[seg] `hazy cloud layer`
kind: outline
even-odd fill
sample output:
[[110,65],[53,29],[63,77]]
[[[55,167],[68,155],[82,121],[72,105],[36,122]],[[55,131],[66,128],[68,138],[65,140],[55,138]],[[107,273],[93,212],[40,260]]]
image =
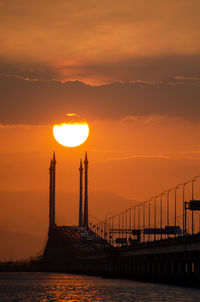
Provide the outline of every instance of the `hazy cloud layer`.
[[92,62],[89,64],[83,62],[74,66],[65,64],[61,66],[51,66],[47,63],[35,59],[30,61],[27,59],[10,59],[0,54],[0,74],[2,75],[13,76],[26,79],[39,80],[57,80],[62,82],[73,79],[82,81],[94,85],[106,84],[115,81],[129,82],[136,81],[136,82],[145,81],[149,83],[168,82],[175,84],[179,83],[200,85],[200,55],[196,54],[197,55],[171,55],[148,57],[144,57],[124,58],[119,61],[112,61],[104,63],[100,62]]
[[44,63],[37,60],[30,61],[23,58],[19,59],[10,59],[6,56],[0,55],[0,75],[3,75],[7,77],[12,77],[25,79],[38,80],[49,80],[56,79],[58,76],[56,70],[49,66]]
[[[199,62],[190,58],[200,54],[200,27],[199,12],[200,4],[198,0],[168,0],[164,1],[156,0],[149,1],[139,0],[110,0],[106,1],[80,0],[69,1],[61,0],[57,1],[51,0],[36,1],[14,0],[1,0],[0,15],[1,22],[0,33],[1,37],[0,46],[0,53],[6,61],[13,63],[15,69],[21,74],[27,69],[27,78],[29,74],[35,77],[37,72],[38,78],[44,78],[44,66],[49,67],[49,78],[55,78],[65,80],[82,80],[90,83],[114,80],[160,80],[173,76],[197,77]],[[26,66],[27,62],[31,62],[30,67]],[[39,71],[38,66],[43,64]],[[168,56],[174,58],[168,60]]]
[[178,116],[186,119],[198,121],[200,105],[199,101],[200,95],[200,87],[192,85],[161,83],[150,84],[145,82],[121,83],[117,82],[105,85],[97,86],[90,86],[80,82],[69,82],[63,83],[56,81],[33,81],[10,77],[1,76],[0,79],[0,99],[1,103],[0,118],[0,123],[7,124],[45,124],[63,120],[65,114],[71,112],[75,112],[84,117],[95,119],[109,118],[114,119],[129,116],[142,116],[161,115]]

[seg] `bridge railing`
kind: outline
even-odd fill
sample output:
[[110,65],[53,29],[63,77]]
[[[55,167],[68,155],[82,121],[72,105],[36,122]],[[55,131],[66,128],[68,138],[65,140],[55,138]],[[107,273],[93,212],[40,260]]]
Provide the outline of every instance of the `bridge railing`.
[[[189,181],[179,184],[175,187],[162,192],[145,201],[137,201],[135,205],[115,215],[109,217],[97,223],[90,223],[90,228],[97,234],[105,239],[111,244],[115,246],[124,245],[132,245],[138,242],[144,242],[165,239],[172,237],[182,236],[194,234],[200,232],[200,201],[198,205],[198,201],[200,198],[200,176],[195,176]],[[192,207],[191,202],[195,203],[196,207]]]

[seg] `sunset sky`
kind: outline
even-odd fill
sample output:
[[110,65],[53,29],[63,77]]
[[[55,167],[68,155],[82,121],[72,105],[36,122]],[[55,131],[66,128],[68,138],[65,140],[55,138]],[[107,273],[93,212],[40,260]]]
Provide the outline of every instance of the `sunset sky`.
[[[103,200],[109,197],[108,192],[113,193],[110,209],[102,208],[97,212],[93,209],[93,215],[102,217],[113,208],[113,212],[130,205],[125,203],[116,208],[114,196],[120,196],[127,200],[144,200],[161,191],[189,179],[200,172],[200,23],[199,15],[200,7],[200,0],[126,0],[122,1],[104,0],[100,1],[92,0],[45,0],[41,1],[9,0],[0,0],[0,105],[0,135],[1,139],[0,156],[0,178],[1,202],[5,203],[8,198],[4,193],[28,191],[35,192],[48,192],[48,175],[49,161],[54,149],[57,160],[57,172],[56,187],[59,192],[64,191],[75,196],[74,204],[78,207],[78,167],[80,158],[87,149],[89,160],[89,191],[100,193]],[[87,121],[90,127],[89,139],[82,146],[75,148],[64,148],[53,139],[52,124],[71,121],[66,113],[77,113],[79,120]],[[12,217],[12,224],[6,225],[6,229],[16,229],[17,219]],[[34,199],[27,201],[27,208],[31,208],[35,202]],[[9,208],[0,214],[9,219]],[[5,229],[5,219],[0,224],[0,229]],[[74,213],[74,220],[70,223],[77,223],[77,213]],[[46,194],[46,206],[48,212],[48,194]],[[59,212],[59,199],[57,205]],[[68,208],[66,200],[66,213]]]

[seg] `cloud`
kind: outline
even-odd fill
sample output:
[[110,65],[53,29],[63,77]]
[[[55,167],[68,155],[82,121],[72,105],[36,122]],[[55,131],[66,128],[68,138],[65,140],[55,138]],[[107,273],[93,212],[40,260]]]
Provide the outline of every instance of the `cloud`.
[[130,116],[142,116],[146,117],[159,116],[163,116],[180,117],[188,120],[199,121],[199,113],[200,105],[199,101],[200,95],[200,87],[196,86],[169,85],[165,83],[159,83],[154,85],[145,83],[124,83],[116,82],[105,85],[95,86],[90,86],[78,81],[62,83],[54,80],[42,81],[29,81],[17,78],[0,76],[0,98],[1,102],[0,121],[1,124],[50,124],[64,120],[66,113],[74,112],[89,119],[121,119]]
[[32,80],[53,80],[64,81],[77,80],[92,84],[101,84],[116,81],[128,82],[137,81],[152,83],[159,83],[163,81],[175,81],[175,82],[196,80],[199,76],[200,62],[200,43],[199,39],[200,31],[200,22],[198,13],[200,6],[199,0],[173,0],[159,1],[161,0],[143,1],[135,0],[115,1],[111,0],[107,1],[79,0],[70,1],[60,0],[59,2],[43,0],[45,1],[6,0],[1,2],[0,15],[1,22],[0,33],[1,37],[0,46],[0,66],[1,74],[12,75]]
[[[115,80],[137,80],[158,81],[170,75],[197,76],[189,71],[198,71],[199,64],[196,59],[197,67],[193,65],[188,71],[189,64],[181,59],[179,64],[179,57],[199,55],[200,49],[200,24],[198,12],[200,5],[198,0],[187,1],[171,0],[162,1],[158,0],[147,1],[131,0],[119,1],[114,0],[104,1],[81,0],[67,1],[63,0],[57,1],[45,1],[6,0],[0,10],[1,27],[0,31],[1,39],[0,43],[1,55],[9,62],[20,62],[32,62],[32,69],[38,69],[35,62],[39,62],[53,70],[57,73],[57,79],[72,80],[78,80],[90,82],[95,82]],[[166,59],[163,63],[162,58],[168,56],[176,56],[176,61]],[[32,77],[41,78],[43,74],[35,76],[33,71]],[[187,74],[184,73],[184,66],[187,66]],[[180,70],[177,70],[176,62],[178,62]],[[19,66],[17,74],[21,72]],[[156,61],[155,58],[160,58]]]
[[186,76],[175,76],[174,79],[180,81],[178,80],[183,81],[200,81],[200,77],[194,77],[190,76],[192,77]]
[[104,160],[101,160],[105,162],[106,161],[123,161],[135,159],[166,159],[164,160],[169,159],[167,160],[173,159],[170,156],[161,154],[150,155],[146,154],[138,154],[129,156],[121,157],[114,157],[108,158]]
[[156,84],[164,82],[176,83],[187,82],[191,83],[196,81],[199,76],[200,64],[200,54],[184,55],[175,55],[139,56],[134,56],[117,60],[104,61],[99,59],[99,62],[84,62],[84,64],[68,65],[61,65],[57,70],[57,74],[60,75],[60,79],[73,80],[80,80],[87,83],[94,84],[102,84],[116,81],[125,82],[139,83]]
[[167,55],[163,56],[133,57],[114,61],[110,60],[109,62],[100,60],[97,62],[92,62],[76,63],[68,65],[63,62],[58,66],[46,62],[42,62],[35,59],[29,61],[25,59],[10,59],[5,56],[0,56],[0,70],[2,75],[11,76],[29,80],[55,80],[64,82],[65,81],[78,80],[93,85],[97,85],[108,84],[113,82],[151,84],[151,85],[160,84],[164,82],[168,82],[174,85],[182,84],[186,85],[199,84],[200,55]]
[[102,162],[117,161],[127,161],[136,159],[159,160],[159,159],[164,160],[178,161],[183,160],[191,160],[193,161],[200,160],[200,150],[190,150],[192,151],[179,152],[175,152],[174,150],[174,153],[169,155],[167,154],[136,154],[128,156],[124,156],[114,157],[107,158],[103,160],[101,160]]
[[34,60],[29,61],[24,58],[13,59],[6,57],[8,56],[0,55],[0,75],[2,76],[27,80],[34,81],[41,81],[46,80],[44,81],[53,80],[57,78],[58,78],[58,74],[55,69],[48,65],[43,62],[41,62],[38,60]]

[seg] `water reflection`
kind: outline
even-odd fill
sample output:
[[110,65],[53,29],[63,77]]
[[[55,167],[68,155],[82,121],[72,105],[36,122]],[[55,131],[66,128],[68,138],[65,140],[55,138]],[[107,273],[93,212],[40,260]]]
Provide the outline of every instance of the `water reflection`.
[[0,273],[0,301],[11,302],[9,301],[32,302],[63,301],[73,302],[77,301],[84,302],[106,301],[107,302],[114,301],[118,302],[127,301],[157,302],[162,301],[200,301],[200,291],[197,289],[191,289],[187,288],[163,285],[139,282],[123,280],[104,279],[96,277],[62,274],[40,273]]

